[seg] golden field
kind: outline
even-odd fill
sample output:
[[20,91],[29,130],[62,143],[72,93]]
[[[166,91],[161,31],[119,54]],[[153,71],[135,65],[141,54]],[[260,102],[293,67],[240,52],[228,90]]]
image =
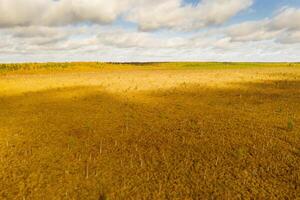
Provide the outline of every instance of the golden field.
[[12,64],[0,65],[0,199],[93,199],[98,200],[111,199],[284,199],[300,199],[300,64],[294,63],[151,63],[116,64],[91,63],[49,63],[45,64]]

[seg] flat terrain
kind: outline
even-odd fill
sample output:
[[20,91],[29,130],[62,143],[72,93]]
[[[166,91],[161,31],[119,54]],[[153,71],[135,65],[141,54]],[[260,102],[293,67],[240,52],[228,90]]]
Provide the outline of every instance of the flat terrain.
[[0,65],[0,199],[93,199],[97,200],[112,199],[261,199],[300,199],[300,64],[238,64],[218,63],[128,64],[124,65],[116,64],[82,63],[67,64],[46,64]]

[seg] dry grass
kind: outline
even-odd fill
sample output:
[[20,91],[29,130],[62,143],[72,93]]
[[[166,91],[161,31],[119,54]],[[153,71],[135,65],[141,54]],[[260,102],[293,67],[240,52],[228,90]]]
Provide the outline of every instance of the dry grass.
[[0,199],[6,199],[242,199],[298,199],[300,192],[300,68],[287,66],[272,68],[225,69],[220,70],[186,69],[177,70],[140,68],[130,67],[118,71],[118,69],[86,72],[78,70],[58,73],[49,73],[25,75],[21,73],[0,76]]

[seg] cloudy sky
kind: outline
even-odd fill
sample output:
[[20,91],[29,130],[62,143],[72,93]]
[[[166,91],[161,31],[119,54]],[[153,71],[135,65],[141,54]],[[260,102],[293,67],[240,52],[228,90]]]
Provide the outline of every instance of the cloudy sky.
[[58,61],[300,61],[300,0],[0,0],[0,62]]

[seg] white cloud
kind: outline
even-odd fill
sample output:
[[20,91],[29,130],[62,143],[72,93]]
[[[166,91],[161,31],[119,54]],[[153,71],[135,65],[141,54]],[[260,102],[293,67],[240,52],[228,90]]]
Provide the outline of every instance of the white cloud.
[[284,34],[283,34],[276,40],[280,43],[285,44],[293,44],[300,43],[300,31],[291,31],[293,32],[288,32]]
[[183,6],[181,0],[121,0],[112,0],[108,1],[104,0],[18,0],[0,0],[0,11],[1,15],[0,22],[0,27],[11,26],[23,26],[38,25],[49,26],[73,24],[83,22],[87,22],[99,24],[104,24],[113,23],[119,17],[134,22],[143,30],[151,30],[163,28],[167,28],[181,30],[188,30],[197,29],[211,25],[222,24],[239,12],[247,8],[252,4],[252,0],[204,0],[196,6],[188,5]]
[[[247,9],[252,4],[252,0],[203,0],[196,4],[182,4],[181,0],[84,0],[0,0],[0,62],[13,59],[20,60],[33,60],[44,59],[45,61],[82,60],[127,61],[163,61],[196,60],[239,61],[274,61],[285,60],[296,61],[300,56],[300,9],[284,7],[269,18],[253,21],[247,21],[230,25],[224,25],[229,19],[241,11]],[[130,26],[124,25],[124,21],[130,22]]]
[[271,28],[276,29],[282,29],[295,30],[299,30],[300,28],[300,9],[292,8],[287,7],[280,10],[277,16],[276,15],[270,24]]
[[102,0],[33,0],[0,0],[0,11],[1,15],[0,22],[0,26],[4,27],[7,26],[19,26],[42,25],[48,26],[51,25],[64,25],[82,22],[105,23],[111,23],[124,11],[129,8],[129,0],[121,0],[123,1],[113,0],[108,1]]
[[300,30],[300,9],[290,8],[284,8],[279,11],[273,18],[256,21],[251,21],[245,22],[235,25],[230,26],[226,31],[227,35],[230,37],[233,42],[261,41],[268,40],[274,40],[280,43],[295,43],[300,42],[299,32]]
[[283,30],[278,29],[275,30],[270,28],[270,20],[262,20],[260,21],[253,21],[245,22],[231,26],[226,30],[227,35],[231,38],[231,41],[236,42],[261,41],[266,40],[272,40],[276,38],[277,36],[283,32]]
[[62,0],[55,2],[51,3],[50,7],[46,11],[40,23],[44,23],[48,25],[61,25],[72,24],[80,22],[89,22],[103,24],[110,23],[114,22],[117,18],[121,14],[128,9],[129,4],[129,0],[121,0],[123,1],[113,0],[108,1],[102,0]]
[[39,0],[0,0],[0,11],[1,15],[0,20],[0,27],[7,26],[29,25],[30,24],[34,22],[41,14],[49,4],[51,2],[47,1]]
[[140,29],[145,31],[166,28],[178,30],[193,30],[205,27],[212,25],[216,25],[221,24],[225,22],[239,12],[247,8],[252,4],[252,0],[204,0],[195,6],[189,5],[182,6],[182,2],[179,0],[164,0],[166,1],[154,0],[151,1],[147,0],[142,0],[135,4],[130,11],[127,17],[128,20],[137,23]]
[[153,48],[151,49],[160,48],[177,48],[186,46],[189,43],[187,39],[183,37],[168,37],[157,34],[133,31],[115,30],[111,30],[109,31],[98,34],[98,38],[99,42],[105,45],[117,47],[122,48]]

